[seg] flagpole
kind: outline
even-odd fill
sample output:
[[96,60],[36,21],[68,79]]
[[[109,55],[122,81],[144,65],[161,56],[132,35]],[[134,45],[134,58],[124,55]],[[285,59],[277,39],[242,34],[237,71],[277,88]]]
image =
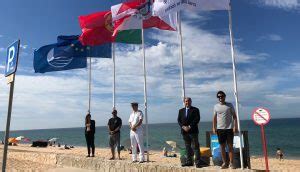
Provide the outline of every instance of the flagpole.
[[228,9],[229,17],[229,27],[230,37],[231,47],[232,65],[233,70],[234,88],[234,93],[236,105],[236,111],[238,130],[240,146],[240,157],[241,169],[244,169],[243,153],[242,150],[242,138],[240,125],[239,112],[239,105],[238,92],[237,87],[236,70],[236,66],[234,50],[233,34],[232,29],[232,15],[231,2],[229,5],[229,11]]
[[144,108],[146,124],[146,141],[147,157],[147,162],[149,162],[149,141],[148,137],[149,139],[148,130],[149,132],[148,127],[148,122],[147,105],[147,92],[146,75],[146,63],[145,52],[144,35],[144,30],[142,27],[142,43],[143,59],[143,63],[144,79]]
[[180,11],[178,11],[177,14],[178,31],[178,35],[180,44],[180,58],[181,74],[181,78],[182,94],[182,100],[184,103],[185,93],[185,82],[184,71],[183,54],[183,40],[182,35],[181,20]]
[[115,110],[115,90],[116,92],[115,87],[115,81],[116,77],[115,64],[115,43],[112,43],[112,51],[113,65],[113,110]]
[[88,111],[90,114],[91,108],[91,69],[92,71],[91,67],[92,69],[91,61],[91,57],[89,57],[89,83],[88,87],[89,91],[89,96],[88,107]]

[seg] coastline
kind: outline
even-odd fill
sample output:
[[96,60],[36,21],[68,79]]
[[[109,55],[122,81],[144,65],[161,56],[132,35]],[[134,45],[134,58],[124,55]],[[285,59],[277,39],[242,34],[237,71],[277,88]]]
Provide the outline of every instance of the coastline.
[[[110,171],[102,167],[105,166],[109,169],[115,168],[117,165],[120,168],[149,169],[153,168],[158,169],[170,169],[175,172],[180,171],[189,171],[193,169],[197,171],[215,171],[220,169],[215,166],[211,166],[199,169],[192,167],[181,167],[179,156],[175,158],[170,158],[162,157],[161,152],[157,151],[150,151],[150,162],[139,164],[131,164],[131,155],[126,151],[121,151],[121,156],[122,160],[116,160],[110,161],[110,150],[107,148],[96,148],[96,158],[86,158],[86,147],[76,147],[69,150],[57,147],[37,148],[21,144],[17,146],[9,146],[7,171],[21,171],[25,169],[39,171],[55,171],[56,169],[60,171],[75,171],[79,170]],[[270,170],[285,171],[295,171],[300,169],[300,159],[285,159],[284,161],[280,161],[274,158],[270,158],[269,161]],[[264,162],[264,158],[255,156],[256,157],[251,157],[251,164],[252,170],[265,170]],[[1,145],[0,151],[2,154],[3,148]],[[233,171],[241,171],[239,168]],[[243,171],[252,171],[246,169]],[[230,170],[221,170],[224,171],[232,171]]]
[[[279,120],[275,119],[270,122],[270,125],[266,126],[266,134],[269,156],[274,157],[277,147],[281,148],[284,152],[285,156],[295,158],[300,157],[300,149],[299,145],[300,139],[299,137],[293,137],[300,134],[300,130],[298,126],[300,118],[296,118],[294,119],[281,119]],[[45,140],[53,138],[59,138],[58,142],[64,145],[64,144],[78,146],[85,146],[86,142],[84,136],[82,127],[77,127],[73,128],[63,128],[25,130],[11,131],[10,133],[10,137],[24,136],[32,141],[37,140]],[[169,123],[167,124],[149,124],[149,143],[152,150],[162,151],[163,147],[169,147],[165,141],[170,140],[175,141],[180,146],[184,145],[180,131],[177,123]],[[249,147],[251,156],[263,156],[261,144],[260,129],[259,127],[255,126],[251,120],[244,121],[241,121],[241,125],[248,133]],[[108,134],[106,126],[96,126],[95,145],[100,148],[108,147]],[[199,136],[200,146],[206,146],[206,135],[205,131],[211,131],[211,122],[200,122],[200,129]],[[121,129],[121,144],[127,147],[130,145],[129,133],[129,129],[127,125],[124,125]],[[0,137],[4,139],[4,132],[0,132]]]

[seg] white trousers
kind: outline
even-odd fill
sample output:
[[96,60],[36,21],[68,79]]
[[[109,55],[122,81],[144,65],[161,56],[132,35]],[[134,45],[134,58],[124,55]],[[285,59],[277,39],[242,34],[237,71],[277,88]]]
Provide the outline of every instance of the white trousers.
[[139,155],[139,159],[140,161],[144,161],[144,149],[143,134],[143,130],[136,130],[135,132],[131,130],[130,132],[130,136],[132,151],[132,160],[135,161],[137,160],[137,144],[139,147],[140,152]]

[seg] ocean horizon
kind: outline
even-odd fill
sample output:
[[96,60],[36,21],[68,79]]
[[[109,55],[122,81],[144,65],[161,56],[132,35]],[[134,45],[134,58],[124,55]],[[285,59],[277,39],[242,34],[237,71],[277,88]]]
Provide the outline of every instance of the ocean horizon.
[[[268,153],[270,157],[274,157],[277,148],[281,148],[285,154],[285,158],[298,159],[300,158],[300,129],[298,126],[300,122],[300,118],[284,118],[280,119],[273,119],[265,126],[265,130],[267,141]],[[12,130],[10,133],[10,137],[25,136],[33,141],[38,140],[45,140],[53,138],[59,138],[58,142],[64,145],[64,144],[78,146],[86,146],[84,134],[84,127],[76,127],[72,128],[61,128],[43,129],[21,130]],[[157,124],[149,124],[149,150],[161,150],[165,147],[170,148],[164,141],[171,140],[176,141],[180,147],[184,145],[180,132],[180,128],[177,123],[161,123]],[[253,120],[242,120],[240,124],[243,131],[248,131],[248,138],[249,142],[250,156],[263,156],[262,148],[260,127],[254,124]],[[108,146],[108,135],[107,126],[96,126],[95,143],[96,147],[104,148]],[[200,146],[206,146],[206,131],[211,131],[212,125],[212,121],[207,121],[199,123],[199,136]],[[130,145],[129,134],[129,125],[123,125],[121,129],[121,144],[126,147]],[[0,131],[0,137],[4,139],[4,131]],[[145,137],[143,141],[146,141]],[[144,128],[145,130],[145,123]]]
[[[84,128],[82,127],[75,126],[71,127],[66,127],[50,128],[43,128],[31,129],[23,130],[19,129],[15,130],[10,130],[11,132],[22,131],[40,130],[46,130],[59,129],[63,129],[80,128]],[[279,120],[296,119],[300,119],[300,118],[290,117],[286,117],[288,118],[282,118],[270,119],[273,120]],[[169,123],[165,122],[163,123],[149,123],[149,125],[153,125],[168,124],[176,124],[178,123],[171,122]],[[212,121],[210,120],[208,121],[200,121],[200,123],[212,123]],[[106,127],[106,125],[96,125],[96,127]],[[252,120],[246,119],[248,120],[242,119],[244,120],[240,120],[241,122],[246,121],[254,121]],[[122,126],[129,126],[128,124],[124,124],[124,120]],[[5,132],[5,130],[0,130],[0,132]],[[143,123],[144,125],[146,124],[144,123]]]

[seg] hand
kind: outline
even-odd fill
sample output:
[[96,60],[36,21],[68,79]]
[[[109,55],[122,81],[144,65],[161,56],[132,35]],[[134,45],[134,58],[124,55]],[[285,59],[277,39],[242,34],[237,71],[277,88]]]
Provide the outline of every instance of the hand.
[[216,129],[215,128],[211,129],[213,130],[213,134],[216,134]]
[[188,131],[192,128],[189,126],[185,127],[187,128],[187,132]]
[[237,133],[238,131],[237,127],[234,127],[233,130],[234,133]]
[[183,126],[182,129],[186,132],[190,131],[188,130],[190,129],[186,126]]
[[136,131],[136,127],[132,127],[131,129],[132,131]]

